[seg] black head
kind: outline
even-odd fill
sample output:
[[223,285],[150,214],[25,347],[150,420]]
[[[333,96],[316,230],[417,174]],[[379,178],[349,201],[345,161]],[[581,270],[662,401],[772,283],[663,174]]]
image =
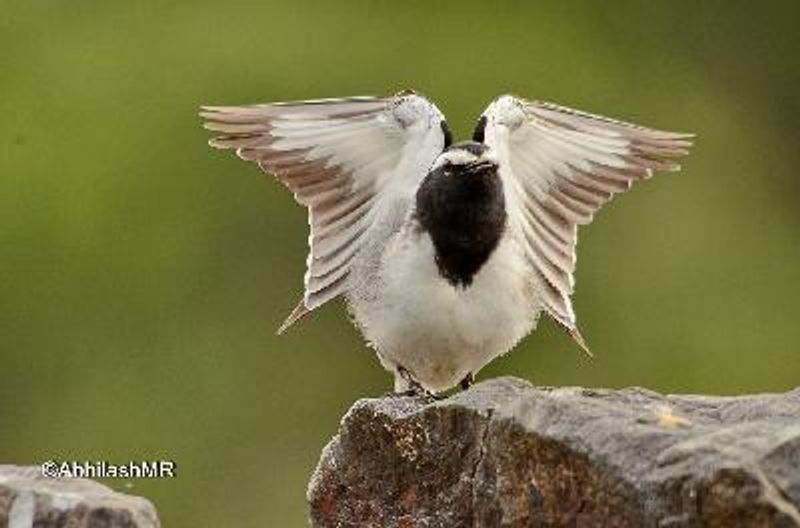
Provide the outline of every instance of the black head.
[[454,144],[445,149],[439,156],[431,169],[431,173],[439,171],[461,173],[466,175],[489,171],[496,172],[497,168],[497,161],[487,146],[481,143],[474,141],[463,141]]
[[485,129],[487,122],[486,116],[482,115],[478,121],[475,128],[473,132],[473,141],[481,143],[485,142]]

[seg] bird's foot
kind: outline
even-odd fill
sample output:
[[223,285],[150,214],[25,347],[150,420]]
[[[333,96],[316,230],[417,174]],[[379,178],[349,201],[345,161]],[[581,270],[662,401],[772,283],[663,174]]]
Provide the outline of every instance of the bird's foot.
[[399,392],[395,391],[387,392],[383,397],[394,398],[404,398],[402,397],[418,398],[430,400],[440,400],[445,398],[445,396],[433,393],[424,389],[423,390],[410,388]]
[[[389,396],[402,397],[422,397],[428,399],[437,400],[443,398],[433,393],[422,386],[404,366],[397,365],[397,375],[400,379],[395,382],[395,391]],[[401,387],[407,387],[404,389]]]
[[466,390],[474,384],[475,380],[473,373],[470,372],[463,378],[459,384],[462,390]]

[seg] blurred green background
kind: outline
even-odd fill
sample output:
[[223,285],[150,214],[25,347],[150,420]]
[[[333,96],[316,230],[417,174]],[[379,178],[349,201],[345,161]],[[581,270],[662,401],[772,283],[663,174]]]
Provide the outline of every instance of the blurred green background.
[[512,92],[672,130],[697,132],[697,146],[678,175],[662,175],[614,201],[581,235],[575,304],[582,330],[597,357],[588,362],[551,322],[480,374],[481,378],[513,373],[541,384],[604,386],[643,385],[660,391],[734,393],[786,390],[800,384],[797,313],[800,303],[800,70],[797,2],[619,2],[455,3],[142,1],[132,2],[29,0],[0,5],[0,463],[36,463],[48,459],[175,459],[180,477],[170,480],[110,481],[111,486],[152,498],[166,526],[302,526],[305,522],[304,488],[321,449],[354,399],[384,393],[392,382],[334,302],[279,338],[274,331],[300,296],[306,246],[305,213],[279,184],[233,156],[210,149],[196,113],[200,104],[234,104],[360,94],[388,94],[410,86],[431,97],[448,117],[457,137],[466,137],[484,106],[498,94]]

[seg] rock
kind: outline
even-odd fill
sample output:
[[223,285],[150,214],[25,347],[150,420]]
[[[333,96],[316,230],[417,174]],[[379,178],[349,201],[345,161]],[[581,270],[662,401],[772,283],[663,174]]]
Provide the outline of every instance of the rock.
[[519,527],[523,526],[628,527],[800,527],[800,389],[788,393],[732,397],[662,395],[639,387],[619,390],[536,387],[519,379],[501,378],[480,383],[445,400],[395,396],[357,401],[343,419],[338,433],[324,449],[307,491],[313,527]]
[[158,528],[160,524],[152,504],[146,499],[116,492],[105,486],[87,479],[46,478],[41,475],[41,468],[0,465],[0,528]]

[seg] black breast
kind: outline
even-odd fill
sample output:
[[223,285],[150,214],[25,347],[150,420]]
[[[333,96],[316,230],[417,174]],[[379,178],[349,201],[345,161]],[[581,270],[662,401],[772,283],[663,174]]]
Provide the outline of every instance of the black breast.
[[436,261],[440,274],[455,286],[467,287],[495,249],[505,229],[506,217],[502,184],[494,166],[471,169],[467,166],[442,166],[427,175],[416,194],[416,215],[421,226],[431,237],[436,253]]

